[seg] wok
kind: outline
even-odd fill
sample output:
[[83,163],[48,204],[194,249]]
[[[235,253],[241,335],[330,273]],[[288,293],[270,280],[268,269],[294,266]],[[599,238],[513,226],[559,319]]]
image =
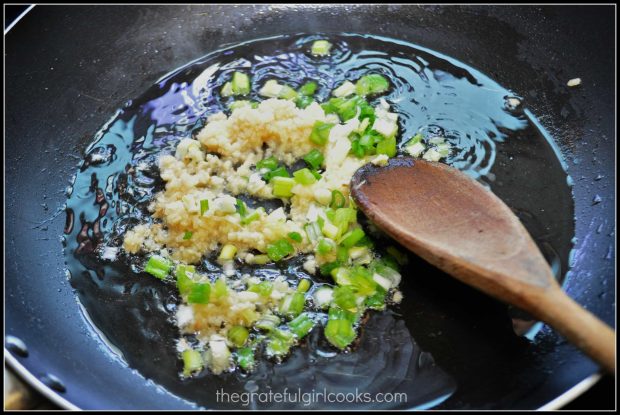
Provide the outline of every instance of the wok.
[[[611,325],[615,324],[615,257],[614,9],[610,6],[585,7],[481,6],[361,6],[110,6],[37,6],[6,34],[6,121],[5,358],[23,377],[61,406],[88,409],[140,408],[189,409],[196,405],[182,397],[183,384],[173,379],[166,390],[111,355],[95,329],[84,316],[64,270],[63,248],[59,239],[65,224],[65,190],[95,132],[126,101],[139,95],[164,74],[227,43],[291,33],[370,33],[406,40],[446,54],[472,66],[526,98],[527,105],[553,137],[574,182],[575,244],[571,255],[560,255],[565,290],[579,303]],[[526,409],[560,406],[596,380],[598,367],[553,332],[544,327],[531,342],[514,335],[504,306],[418,262],[419,278],[411,277],[417,306],[403,310],[403,318],[418,343],[455,381],[456,391],[438,405],[439,409]],[[573,224],[551,222],[545,224],[550,240],[573,229]],[[511,205],[519,205],[519,188],[499,194]],[[569,91],[565,81],[577,77],[584,79],[582,87]],[[157,371],[157,356],[153,356],[153,371]]]

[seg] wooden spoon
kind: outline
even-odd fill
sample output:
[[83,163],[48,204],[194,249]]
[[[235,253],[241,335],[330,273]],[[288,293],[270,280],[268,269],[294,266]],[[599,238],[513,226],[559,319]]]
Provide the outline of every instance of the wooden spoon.
[[444,164],[404,157],[391,159],[385,168],[368,164],[357,171],[351,180],[351,194],[358,206],[372,222],[404,246],[437,267],[466,283],[505,302],[515,305],[547,323],[610,372],[615,374],[615,332],[610,328],[567,296],[556,281],[548,264],[525,228],[509,208],[496,196],[473,179],[457,170]]

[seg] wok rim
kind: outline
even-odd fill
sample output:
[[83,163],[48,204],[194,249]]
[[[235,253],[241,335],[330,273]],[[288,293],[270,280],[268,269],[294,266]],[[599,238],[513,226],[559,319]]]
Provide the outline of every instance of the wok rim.
[[[19,361],[5,346],[4,348],[4,359],[5,365],[10,367],[16,375],[43,396],[51,401],[63,409],[72,410],[84,410],[63,397],[57,392],[45,384],[25,367]],[[574,400],[589,390],[601,380],[603,374],[600,368],[598,371],[588,376],[545,404],[535,409],[538,411],[545,411],[558,410]],[[36,4],[32,4],[12,21],[10,25],[5,28],[4,33],[5,36],[23,17],[36,7]]]
[[[75,405],[45,384],[20,363],[18,359],[11,354],[11,352],[4,348],[5,362],[16,374],[30,386],[45,397],[63,409],[74,410],[84,410]],[[600,370],[585,378],[561,394],[545,404],[533,410],[544,411],[558,410],[574,400],[586,392],[599,382],[602,377],[602,373]]]

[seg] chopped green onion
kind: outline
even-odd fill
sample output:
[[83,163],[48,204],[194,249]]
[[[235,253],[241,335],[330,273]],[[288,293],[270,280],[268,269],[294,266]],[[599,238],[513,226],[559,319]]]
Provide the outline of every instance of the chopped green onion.
[[356,297],[352,289],[347,286],[338,286],[334,288],[333,295],[333,300],[336,305],[345,310],[356,310],[357,304]]
[[281,314],[289,316],[296,316],[302,312],[305,304],[305,300],[304,293],[296,292],[283,298],[283,300],[281,301],[279,310]]
[[275,170],[278,166],[279,162],[275,157],[271,156],[271,157],[261,160],[256,164],[256,168],[260,170],[261,169]]
[[187,299],[188,303],[193,304],[208,304],[210,297],[211,285],[208,283],[195,283],[192,287]]
[[365,303],[367,307],[377,310],[383,310],[385,307],[385,299],[387,292],[383,288],[379,287],[374,294],[368,297],[367,298]]
[[270,182],[276,177],[283,177],[287,178],[291,176],[290,175],[284,166],[280,166],[266,173],[263,177],[266,181]]
[[358,296],[367,296],[371,295],[375,293],[377,289],[377,282],[373,279],[373,275],[367,268],[360,266],[356,266],[351,269],[350,277],[351,283],[351,288],[355,291]]
[[358,107],[360,111],[359,118],[362,122],[360,126],[366,125],[365,130],[368,126],[373,124],[376,118],[375,109],[366,101],[361,98],[358,102]]
[[435,148],[431,148],[424,153],[423,158],[425,160],[435,162],[439,161],[442,157],[442,156]]
[[389,290],[390,289],[392,285],[392,281],[387,278],[386,278],[379,274],[375,273],[374,272],[373,277],[372,277],[376,284],[385,290]]
[[318,254],[323,255],[333,251],[336,246],[335,242],[333,240],[326,238],[321,238],[318,243],[317,246],[316,250]]
[[247,207],[245,203],[240,199],[237,198],[236,201],[236,209],[239,214],[241,217],[245,217],[247,214]]
[[333,208],[341,208],[345,206],[346,200],[343,194],[338,190],[332,190],[332,195],[330,203],[329,207]]
[[246,371],[250,371],[255,367],[254,350],[250,347],[244,347],[237,350],[236,354],[236,358],[237,362],[242,369]]
[[325,103],[321,105],[326,114],[336,113],[343,122],[353,118],[357,115],[360,120],[362,120],[366,118],[370,120],[369,122],[374,122],[375,118],[375,112],[373,107],[363,98],[359,96],[354,96],[350,98],[331,98]]
[[445,137],[439,136],[434,136],[430,138],[429,137],[428,141],[430,144],[437,145],[445,144]]
[[144,271],[154,276],[159,279],[164,279],[168,274],[172,266],[172,262],[165,258],[161,256],[157,255],[152,255],[149,259],[145,267]]
[[368,247],[364,246],[360,246],[360,241],[356,246],[349,248],[348,253],[350,259],[356,264],[370,264],[373,258]]
[[319,169],[322,165],[324,161],[324,156],[322,152],[317,149],[313,149],[307,154],[303,157],[303,160],[313,169]]
[[311,285],[310,280],[303,278],[305,279],[300,280],[296,290],[297,292],[304,293],[308,291]]
[[422,142],[423,137],[421,133],[417,133],[407,142],[406,146],[409,146],[417,144]]
[[237,247],[231,244],[227,244],[225,245],[224,245],[218,257],[218,260],[222,261],[226,261],[231,260],[233,259],[237,251]]
[[319,268],[321,274],[324,275],[330,275],[334,269],[337,269],[342,264],[338,261],[333,261],[331,262],[322,264]]
[[233,91],[232,84],[231,82],[226,82],[221,89],[220,93],[222,97],[228,97],[232,95],[233,95]]
[[447,157],[450,153],[451,146],[447,143],[443,143],[438,145],[437,144],[436,150],[442,158],[443,157]]
[[314,176],[317,181],[320,180],[321,180],[322,176],[320,173],[315,170],[311,170],[311,174]]
[[359,316],[359,315],[353,312],[346,310],[340,308],[336,306],[331,306],[328,311],[328,320],[346,320],[352,323],[356,322]]
[[302,95],[306,96],[310,96],[314,95],[318,87],[318,84],[314,81],[310,81],[308,82],[307,82],[299,88],[299,93]]
[[277,262],[285,257],[294,253],[295,251],[294,247],[285,239],[281,239],[267,246],[267,254],[272,261]]
[[248,107],[252,108],[256,108],[258,104],[259,103],[249,101],[247,100],[236,100],[238,101],[234,101],[228,106],[231,111],[233,111],[239,108]]
[[383,76],[379,74],[369,74],[360,78],[356,83],[356,90],[357,94],[361,96],[372,95],[382,93],[389,89],[389,81]]
[[188,273],[195,273],[195,266],[181,264],[176,267],[175,275],[177,280],[176,284],[179,291],[181,295],[185,295],[191,292],[191,288],[194,286],[195,282],[189,277]]
[[364,231],[360,228],[356,228],[349,232],[344,235],[339,242],[340,245],[344,246],[349,248],[353,246],[362,239],[365,235]]
[[329,222],[325,222],[322,228],[322,233],[329,238],[334,240],[338,239],[338,238],[340,234],[340,228],[336,226]]
[[299,243],[302,242],[303,239],[301,234],[297,232],[290,232],[289,234],[288,232],[288,237],[292,240]]
[[351,273],[349,269],[342,267],[337,267],[333,269],[332,269],[330,273],[333,279],[336,284],[341,285],[350,285],[351,283]]
[[352,83],[349,81],[345,81],[337,88],[332,91],[332,94],[337,97],[345,97],[354,94],[356,91],[356,86]]
[[336,257],[337,261],[344,264],[344,263],[348,262],[349,258],[349,249],[346,247],[342,246],[338,246],[337,249],[337,253]]
[[290,100],[296,99],[298,96],[298,94],[294,89],[287,85],[283,85],[279,93],[278,98],[280,98]]
[[307,313],[302,313],[294,319],[287,324],[292,333],[296,335],[298,339],[305,337],[315,325],[314,321],[311,319]]
[[272,314],[262,316],[259,320],[254,323],[254,326],[259,329],[267,331],[271,331],[275,329],[280,323],[280,319],[276,316]]
[[265,210],[261,207],[259,207],[259,208],[255,210],[250,214],[242,218],[240,222],[241,224],[246,225],[254,221],[255,220],[259,219],[260,215],[260,211]]
[[208,199],[202,199],[204,200],[200,200],[200,208],[201,216],[202,216],[208,211],[209,207],[209,203]]
[[329,220],[329,221],[333,223],[335,215],[335,210],[330,208],[324,209],[325,215]]
[[271,261],[270,260],[269,256],[264,254],[259,254],[261,255],[255,255],[252,260],[252,263],[255,264],[262,265],[266,264]]
[[374,244],[371,239],[367,236],[364,236],[356,245],[356,246],[361,247],[374,248]]
[[296,182],[301,184],[304,185],[309,185],[314,183],[318,180],[316,178],[308,168],[304,168],[294,172],[293,175]]
[[309,223],[304,226],[304,230],[305,230],[309,240],[313,243],[317,241],[318,241],[321,235],[321,230],[319,224],[316,222],[311,222],[313,223]]
[[287,331],[276,329],[271,334],[267,342],[266,352],[268,357],[281,356],[286,355],[289,351],[295,340],[293,333]]
[[[366,116],[366,118],[364,118],[360,115],[359,119],[361,120],[360,124],[356,132],[363,133],[366,131],[370,124],[370,114],[366,113],[362,114]],[[374,109],[372,113],[372,114],[374,118]]]
[[232,79],[232,90],[234,95],[246,95],[250,93],[250,79],[248,75],[240,72],[234,72]]
[[318,145],[323,145],[327,143],[329,136],[330,131],[334,124],[329,123],[325,123],[321,121],[316,121],[314,125],[310,136],[310,140],[314,143]]
[[296,99],[296,103],[297,107],[303,109],[307,107],[314,102],[314,99],[309,96],[301,95]]
[[324,56],[329,55],[332,44],[326,40],[318,40],[313,42],[311,49],[311,53],[314,55],[319,56]]
[[386,138],[382,141],[377,144],[376,149],[377,154],[384,154],[390,157],[394,157],[396,154],[396,138],[393,136]]
[[224,279],[222,278],[221,278],[217,280],[216,281],[213,286],[213,296],[217,298],[226,297],[228,294],[228,288]]
[[273,283],[269,281],[263,281],[258,284],[252,285],[248,290],[248,291],[258,293],[260,296],[265,297],[269,297],[271,294],[273,290]]
[[359,139],[357,139],[351,142],[351,148],[350,152],[357,157],[360,158],[364,157],[365,153],[364,147],[360,146]]
[[329,305],[332,300],[333,296],[333,291],[331,287],[326,286],[322,286],[315,290],[313,294],[314,303],[320,308],[324,308]]
[[[371,271],[387,279],[391,282],[391,286],[394,287],[398,286],[402,278],[401,274],[394,268],[388,265],[387,258],[383,258],[382,260],[373,262],[370,267]],[[394,265],[397,266],[397,264]]]
[[187,240],[191,239],[191,238],[193,234],[194,233],[190,231],[186,231],[183,236],[183,240]]
[[271,183],[273,184],[273,195],[277,197],[286,198],[293,196],[292,189],[295,184],[295,180],[291,178],[286,177],[276,176],[271,179]]
[[236,325],[230,328],[227,335],[229,340],[237,347],[242,347],[246,342],[249,337],[249,331],[243,326]]
[[274,98],[278,97],[279,94],[282,88],[282,85],[280,84],[275,80],[268,80],[260,90],[259,89],[259,94],[262,96],[270,97]]
[[203,360],[201,355],[198,351],[191,349],[187,349],[182,352],[182,357],[184,365],[183,371],[183,375],[186,377],[190,376],[192,373],[200,371],[203,367]]
[[376,144],[382,140],[383,138],[380,134],[373,130],[371,130],[367,133],[363,134],[360,138],[360,144],[365,150],[367,152]]
[[344,349],[355,339],[356,335],[353,325],[350,321],[342,319],[338,320],[328,320],[324,332],[327,339],[330,343],[340,349]]

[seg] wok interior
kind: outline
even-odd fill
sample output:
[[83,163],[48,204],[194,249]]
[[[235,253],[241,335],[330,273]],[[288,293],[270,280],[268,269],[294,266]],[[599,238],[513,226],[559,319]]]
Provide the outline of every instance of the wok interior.
[[[251,39],[277,33],[289,33],[301,29],[292,17],[301,10],[278,8],[261,11],[261,7],[213,7],[207,8],[131,7],[120,17],[113,8],[75,8],[67,15],[58,8],[38,7],[7,38],[7,100],[14,115],[7,120],[7,141],[17,145],[7,147],[7,235],[11,235],[6,254],[15,260],[7,263],[7,333],[25,341],[30,355],[20,362],[38,377],[51,372],[66,384],[65,397],[81,407],[119,407],[154,408],[191,407],[190,403],[163,392],[108,354],[79,310],[63,271],[62,250],[55,235],[62,234],[64,190],[94,132],[124,100],[137,96],[164,71],[175,68],[227,41]],[[524,96],[528,106],[540,118],[565,151],[570,175],[576,180],[574,187],[577,243],[572,270],[566,284],[568,293],[609,322],[613,320],[613,251],[611,233],[613,158],[613,116],[609,111],[613,78],[608,57],[593,53],[587,46],[588,36],[600,36],[603,41],[612,42],[607,33],[586,30],[600,15],[521,8],[515,17],[499,8],[370,7],[313,8],[302,10],[308,18],[304,32],[363,31],[372,26],[378,33],[413,41],[467,62]],[[430,351],[436,363],[454,378],[457,390],[440,408],[530,408],[545,403],[596,370],[594,365],[547,329],[540,333],[534,346],[513,334],[505,307],[431,269],[422,261],[413,261],[404,286],[406,301],[401,308],[406,327],[422,350]],[[549,18],[551,27],[569,19],[587,37],[564,59],[572,63],[571,70],[598,80],[596,88],[579,90],[578,95],[563,91],[544,50],[566,55],[566,48],[550,34],[550,27],[535,26],[542,16]],[[495,192],[509,203],[537,201],[545,188],[518,193],[508,183]],[[559,223],[553,227],[546,221],[540,224],[551,240],[561,241],[571,234],[572,223]],[[156,342],[144,344],[128,328],[117,333],[132,339],[139,350],[162,347]],[[187,394],[176,378],[176,372],[170,372],[168,390],[179,395]],[[144,374],[175,365],[173,358],[163,365],[159,360],[145,369]],[[542,173],[532,174],[534,166],[524,165],[521,173],[537,183]],[[506,159],[518,153],[518,143],[506,143]],[[342,14],[357,16],[349,20],[350,30],[342,30]],[[110,312],[120,304],[106,302],[104,297],[100,306]],[[27,44],[41,51],[37,54],[19,53]],[[243,21],[234,31],[224,21]],[[101,31],[95,34],[86,22],[96,22]],[[560,262],[568,263],[568,249],[560,254]],[[604,196],[602,203],[590,204],[596,195]],[[84,43],[69,42],[78,32]],[[40,289],[41,281],[47,282],[45,291]],[[14,68],[29,68],[19,73]]]

